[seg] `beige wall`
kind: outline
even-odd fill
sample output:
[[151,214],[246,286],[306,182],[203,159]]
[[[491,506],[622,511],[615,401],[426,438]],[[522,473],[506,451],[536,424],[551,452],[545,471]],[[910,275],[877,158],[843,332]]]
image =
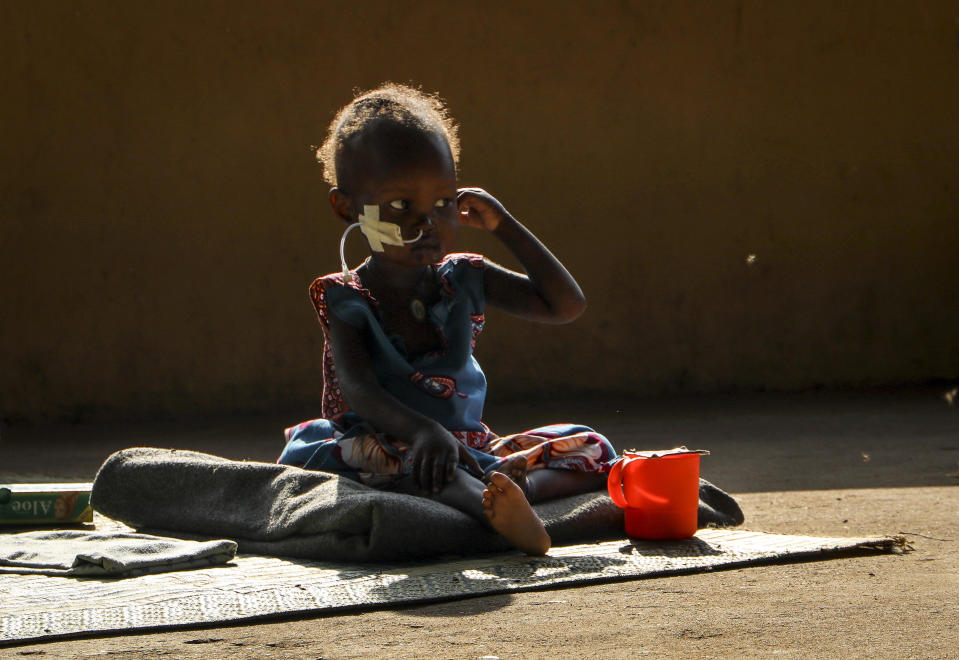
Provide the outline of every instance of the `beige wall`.
[[[305,291],[313,276],[337,269],[336,242],[342,227],[328,213],[325,187],[309,150],[352,88],[411,79],[443,94],[462,126],[463,182],[488,188],[547,242],[580,279],[592,305],[581,321],[562,328],[532,326],[493,313],[478,352],[499,395],[586,390],[631,393],[879,384],[959,377],[959,43],[959,7],[953,2],[527,2],[520,11],[484,2],[3,2],[0,6],[0,154],[0,418],[128,416],[268,409],[319,400],[321,336]],[[460,245],[510,260],[484,237],[470,235]]]

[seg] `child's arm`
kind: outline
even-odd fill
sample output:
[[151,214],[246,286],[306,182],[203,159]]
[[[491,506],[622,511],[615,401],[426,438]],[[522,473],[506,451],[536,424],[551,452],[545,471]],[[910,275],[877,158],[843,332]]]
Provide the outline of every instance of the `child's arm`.
[[501,267],[488,261],[484,280],[487,303],[515,315],[540,322],[561,324],[570,322],[580,316],[586,308],[586,299],[576,281],[557,258],[527,229],[507,212],[501,203],[484,190],[477,188],[463,188],[458,191],[458,204],[462,224],[488,231],[499,238],[510,250],[526,271],[525,275]]
[[380,384],[372,368],[370,357],[359,330],[338,318],[332,312],[329,316],[329,336],[336,366],[337,381],[344,399],[350,408],[377,431],[386,434],[408,445],[413,453],[412,474],[415,483],[427,493],[435,493],[452,480],[458,461],[481,473],[481,469],[467,449],[439,423],[407,407],[386,391]]

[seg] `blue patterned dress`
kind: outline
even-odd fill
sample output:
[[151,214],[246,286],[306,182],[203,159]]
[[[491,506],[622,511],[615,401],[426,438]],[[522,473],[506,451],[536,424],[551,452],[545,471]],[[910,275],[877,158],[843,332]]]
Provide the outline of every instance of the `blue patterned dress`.
[[329,313],[360,330],[366,341],[375,373],[382,386],[403,404],[439,422],[470,450],[484,471],[492,469],[516,453],[525,455],[530,470],[546,468],[606,472],[617,454],[607,439],[586,426],[559,424],[499,437],[482,422],[487,379],[472,353],[484,324],[484,259],[478,254],[451,254],[433,267],[441,288],[440,300],[426,311],[441,340],[439,349],[422,355],[410,355],[400,337],[387,333],[377,312],[378,304],[370,292],[360,286],[357,276],[347,283],[340,272],[315,279],[309,291],[327,340],[323,352],[324,383],[321,419],[308,420],[285,430],[287,443],[279,459],[280,463],[340,474],[375,487],[388,488],[399,477],[409,473],[411,455],[400,443],[368,426],[348,405],[339,390],[329,337]]

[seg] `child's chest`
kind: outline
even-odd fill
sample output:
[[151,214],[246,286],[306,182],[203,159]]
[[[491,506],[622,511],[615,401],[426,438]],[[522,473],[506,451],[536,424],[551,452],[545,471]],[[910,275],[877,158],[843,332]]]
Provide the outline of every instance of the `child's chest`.
[[444,348],[441,330],[429,318],[430,301],[416,298],[408,300],[399,300],[381,301],[377,310],[379,319],[386,334],[400,339],[409,357],[422,355]]

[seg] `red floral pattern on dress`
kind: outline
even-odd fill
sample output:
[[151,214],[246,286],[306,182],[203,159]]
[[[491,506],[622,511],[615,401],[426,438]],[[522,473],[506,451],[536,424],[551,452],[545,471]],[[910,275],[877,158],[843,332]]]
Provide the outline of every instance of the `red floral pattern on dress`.
[[457,390],[456,381],[451,377],[439,375],[427,376],[418,371],[414,371],[410,376],[410,381],[420,390],[432,396],[442,399],[450,399],[454,394],[461,398],[468,398],[467,395]]
[[489,429],[486,425],[481,423],[484,429],[480,431],[450,431],[460,442],[468,447],[482,450],[492,443],[492,441],[499,437]]
[[318,319],[324,334],[323,360],[323,389],[321,409],[323,417],[337,423],[349,410],[341,391],[337,380],[332,348],[329,338],[329,325],[327,295],[327,288],[332,286],[349,287],[357,291],[375,308],[378,304],[367,289],[361,287],[354,271],[350,282],[345,281],[342,273],[334,273],[315,279],[309,289],[310,297],[316,311]]
[[469,315],[471,326],[471,349],[475,350],[478,337],[485,327],[485,314],[480,313],[478,314],[473,314]]

